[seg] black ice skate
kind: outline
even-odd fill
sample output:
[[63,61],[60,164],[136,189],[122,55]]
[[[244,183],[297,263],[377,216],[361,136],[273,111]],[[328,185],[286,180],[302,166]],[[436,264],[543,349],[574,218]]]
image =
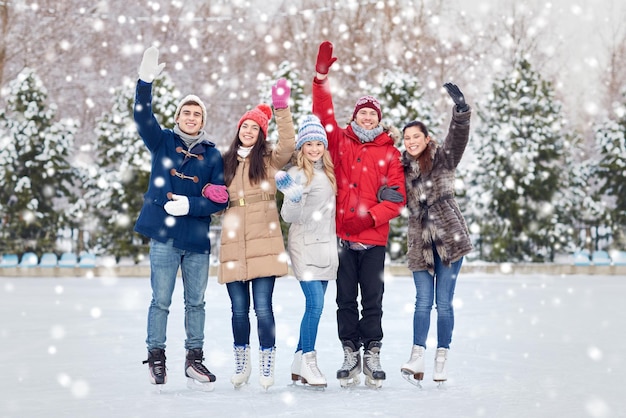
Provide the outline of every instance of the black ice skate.
[[366,377],[365,382],[366,385],[373,388],[381,388],[383,382],[386,378],[386,374],[382,369],[380,362],[380,350],[382,343],[378,341],[371,341],[369,344],[363,355],[363,362],[364,364],[363,371]]
[[197,348],[188,350],[187,352],[185,364],[185,374],[188,379],[187,384],[188,388],[196,390],[211,391],[214,389],[214,383],[216,380],[216,376],[209,371],[202,363],[204,359],[202,349]]
[[159,385],[164,385],[167,381],[166,364],[166,360],[165,351],[162,349],[152,349],[148,351],[148,359],[143,361],[142,364],[148,363],[149,365],[150,380],[152,384]]
[[361,365],[360,348],[357,349],[351,341],[343,341],[344,359],[343,365],[341,367],[337,372],[337,378],[340,382],[340,386],[345,388],[358,385],[360,382]]

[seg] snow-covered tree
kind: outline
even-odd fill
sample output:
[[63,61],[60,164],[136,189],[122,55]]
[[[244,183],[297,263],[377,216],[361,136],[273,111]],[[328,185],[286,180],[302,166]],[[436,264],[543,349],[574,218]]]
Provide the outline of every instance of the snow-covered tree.
[[[105,112],[98,121],[95,131],[97,139],[94,148],[97,161],[90,169],[90,180],[87,184],[88,191],[85,198],[91,203],[94,212],[93,217],[99,221],[94,233],[99,250],[118,257],[131,256],[136,260],[148,252],[146,239],[135,233],[133,227],[143,203],[143,196],[147,189],[151,166],[151,156],[137,132],[132,113],[134,98],[135,86],[134,80],[117,89],[114,95],[114,103],[110,112]],[[162,127],[174,127],[174,114],[181,94],[176,91],[168,75],[165,73],[153,83],[153,111]]]
[[73,221],[64,219],[65,210],[59,204],[73,201],[72,190],[75,178],[67,158],[74,147],[74,134],[77,128],[76,124],[69,120],[55,121],[56,105],[47,103],[47,92],[39,77],[32,69],[26,68],[8,86],[7,107],[0,110],[0,178],[3,186],[0,190],[0,211],[3,215],[1,247],[3,251],[20,253],[28,250],[40,253],[55,250],[56,239],[61,228]]
[[608,119],[596,127],[594,137],[596,145],[601,156],[595,173],[600,182],[600,191],[609,211],[610,225],[617,241],[624,246],[626,239],[624,229],[626,225],[626,101],[614,107],[614,119]]
[[478,110],[481,123],[475,134],[474,143],[477,159],[471,179],[473,186],[470,199],[475,206],[471,212],[470,221],[478,226],[482,256],[491,261],[539,261],[551,259],[564,238],[568,240],[569,230],[562,223],[563,209],[560,190],[568,186],[565,159],[567,143],[567,123],[562,113],[560,103],[555,99],[552,85],[531,68],[530,62],[524,58],[520,58],[510,73],[494,81],[492,93]]

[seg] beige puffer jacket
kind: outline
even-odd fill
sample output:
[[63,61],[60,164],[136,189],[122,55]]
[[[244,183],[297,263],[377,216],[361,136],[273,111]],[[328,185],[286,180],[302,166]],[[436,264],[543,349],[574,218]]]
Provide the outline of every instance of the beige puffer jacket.
[[253,186],[249,181],[249,165],[247,159],[239,158],[239,163],[235,176],[228,189],[231,201],[242,199],[243,205],[230,205],[223,217],[219,257],[220,263],[218,274],[219,283],[250,280],[256,278],[270,276],[285,276],[288,272],[288,265],[275,197],[276,191],[274,175],[289,162],[295,149],[295,133],[291,111],[287,108],[274,110],[279,138],[277,144],[266,158],[267,181]]

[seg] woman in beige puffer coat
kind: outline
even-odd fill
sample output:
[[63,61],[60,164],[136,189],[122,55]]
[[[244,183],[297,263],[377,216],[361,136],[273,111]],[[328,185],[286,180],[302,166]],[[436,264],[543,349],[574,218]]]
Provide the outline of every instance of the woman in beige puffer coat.
[[224,157],[224,177],[230,197],[229,205],[223,217],[220,249],[218,281],[226,284],[231,301],[235,360],[235,372],[231,379],[234,386],[238,387],[248,382],[251,373],[250,356],[250,292],[254,303],[259,341],[260,383],[265,389],[274,384],[275,341],[275,324],[272,305],[272,300],[275,277],[288,274],[288,267],[275,197],[276,189],[274,174],[289,162],[295,148],[295,132],[291,113],[288,105],[290,90],[285,79],[281,79],[272,88],[272,98],[278,130],[278,143],[274,146],[266,142],[268,123],[272,113],[268,105],[262,104],[244,114],[239,121],[237,135]]

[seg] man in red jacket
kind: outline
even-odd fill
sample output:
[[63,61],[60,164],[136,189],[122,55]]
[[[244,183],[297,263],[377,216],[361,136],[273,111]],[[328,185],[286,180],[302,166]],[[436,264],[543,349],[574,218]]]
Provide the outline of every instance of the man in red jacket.
[[[380,387],[386,376],[380,365],[380,349],[382,345],[382,301],[384,290],[384,262],[389,230],[389,221],[399,215],[405,201],[404,175],[399,153],[385,128],[380,124],[382,113],[379,102],[371,96],[361,97],[356,103],[350,124],[344,128],[338,126],[327,78],[328,71],[337,58],[333,56],[333,45],[327,40],[320,45],[316,63],[316,76],[313,81],[313,113],[319,117],[328,134],[328,147],[334,163],[338,189],[337,194],[336,229],[340,241],[339,266],[337,281],[337,310],[338,332],[344,351],[344,364],[336,373],[342,387],[358,384],[361,367],[360,347],[364,346],[363,369],[367,386]],[[358,301],[359,289],[363,316],[359,317]]]

